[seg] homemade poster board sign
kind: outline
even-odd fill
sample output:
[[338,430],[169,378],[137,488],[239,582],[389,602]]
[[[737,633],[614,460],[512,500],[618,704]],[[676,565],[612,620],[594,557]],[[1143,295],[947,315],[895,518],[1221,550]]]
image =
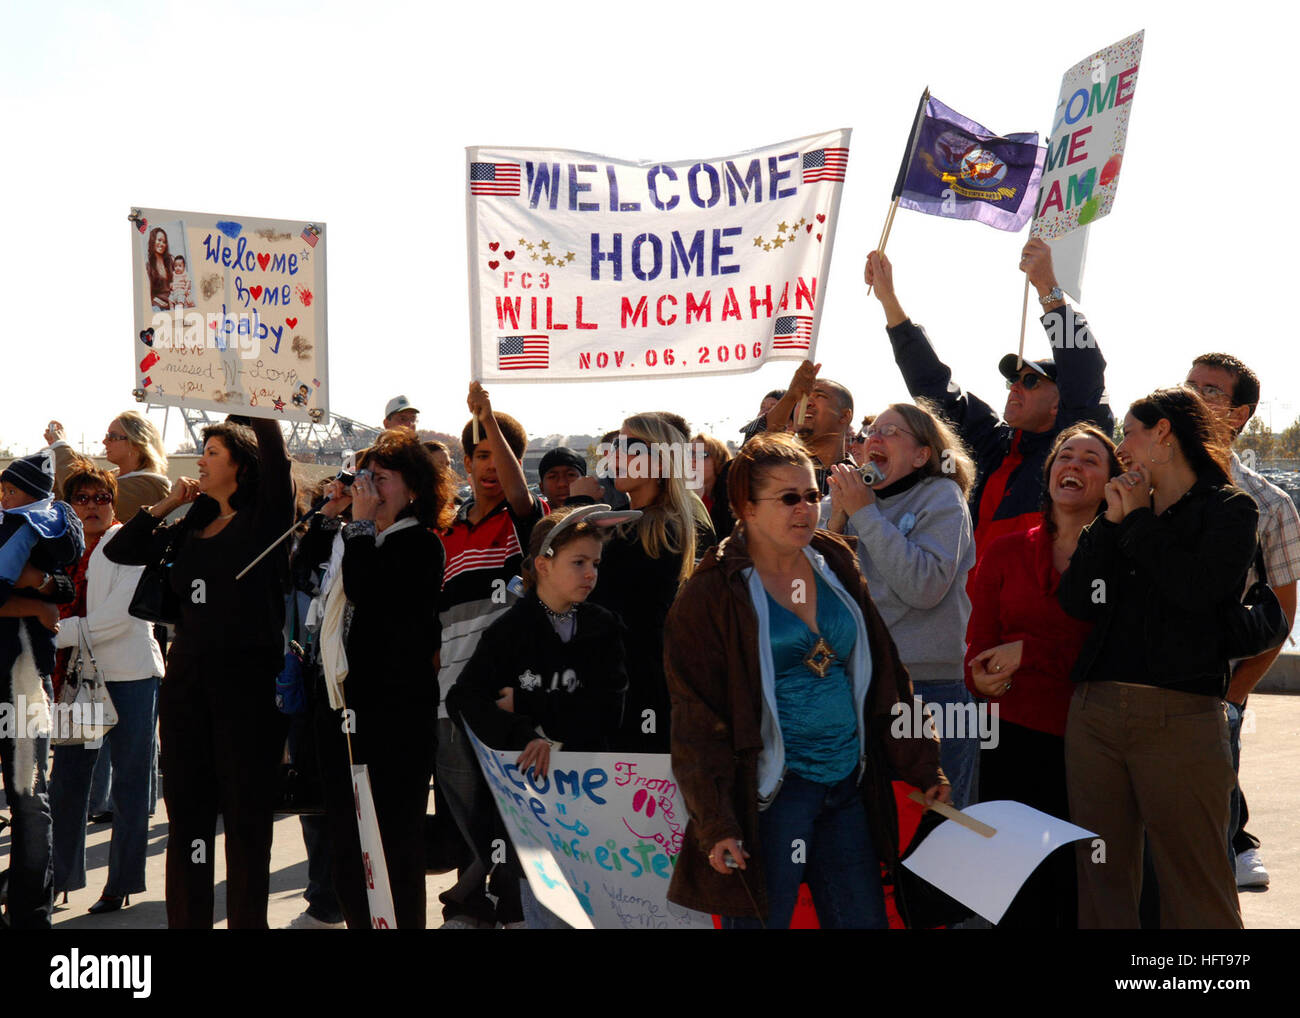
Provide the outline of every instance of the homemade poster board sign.
[[950,820],[939,824],[901,864],[994,924],[999,922],[1025,881],[1054,849],[1078,840],[1097,837],[1094,833],[1013,800],[998,800],[971,805],[961,812],[994,828],[996,833],[988,839]]
[[317,421],[329,417],[326,335],[326,240],[324,224],[135,207],[130,213],[134,295],[133,368],[139,402],[298,421]]
[[771,360],[813,360],[839,205],[848,162],[850,129],[841,129],[727,156],[673,161],[633,161],[565,150],[492,147],[468,147],[466,181],[472,375],[484,381],[565,381],[674,378],[748,372]]
[[1111,211],[1116,193],[1141,56],[1144,32],[1139,32],[1075,64],[1064,74],[1052,125],[1032,236],[1051,240],[1101,218]]
[[520,751],[500,752],[486,746],[470,733],[471,743],[538,901],[572,926],[585,929],[713,929],[711,917],[667,902],[665,893],[683,843],[687,815],[666,755],[552,752],[547,778],[520,774],[515,765]]

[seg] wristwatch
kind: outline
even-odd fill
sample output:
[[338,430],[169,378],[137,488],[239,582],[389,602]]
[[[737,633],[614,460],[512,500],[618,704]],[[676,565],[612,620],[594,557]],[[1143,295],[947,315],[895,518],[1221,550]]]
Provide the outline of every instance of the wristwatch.
[[1053,303],[1064,300],[1065,295],[1059,286],[1054,286],[1048,294],[1039,298],[1041,305],[1046,306]]

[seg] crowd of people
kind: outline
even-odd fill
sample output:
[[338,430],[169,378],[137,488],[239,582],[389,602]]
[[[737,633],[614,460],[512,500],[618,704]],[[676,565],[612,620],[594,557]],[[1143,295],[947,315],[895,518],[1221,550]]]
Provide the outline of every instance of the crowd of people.
[[[637,412],[603,437],[606,471],[575,450],[549,449],[532,479],[522,467],[528,432],[473,382],[461,441],[470,496],[460,500],[447,447],[418,440],[419,410],[403,395],[388,403],[383,432],[350,470],[319,484],[297,476],[276,422],[235,418],[205,428],[197,476],[170,483],[157,430],[133,411],[111,421],[103,443],[114,473],[75,456],[52,421],[45,450],[0,473],[0,649],[7,698],[55,699],[90,646],[119,719],[102,744],[57,745],[48,776],[49,731],[0,736],[6,797],[13,814],[7,917],[12,927],[49,927],[56,894],[84,887],[86,830],[98,758],[111,761],[113,835],[107,883],[91,913],[117,910],[144,889],[147,830],[159,773],[167,815],[166,902],[169,927],[211,928],[216,820],[224,820],[229,927],[266,927],[272,829],[286,762],[318,775],[323,812],[301,817],[310,880],[297,928],[372,927],[351,768],[367,766],[398,928],[425,928],[427,872],[457,872],[441,899],[444,929],[563,926],[532,894],[516,858],[493,849],[508,840],[465,729],[544,777],[555,749],[668,753],[690,817],[668,889],[669,901],[720,916],[724,928],[788,927],[805,883],[823,928],[887,926],[886,886],[907,921],[894,781],[914,785],[928,805],[1013,799],[1098,833],[1107,849],[1101,865],[1087,842],[1055,851],[1022,888],[999,925],[1023,928],[1240,928],[1237,885],[1267,881],[1236,777],[1244,702],[1281,647],[1239,655],[1227,624],[1253,580],[1265,579],[1291,624],[1300,569],[1300,520],[1291,501],[1230,451],[1260,399],[1259,380],[1238,357],[1212,352],[1129,407],[1118,435],[1105,391],[1105,359],[1086,319],[1063,300],[1045,243],[1027,243],[1019,264],[1038,293],[1052,358],[999,360],[1008,391],[1002,412],[956,384],[927,333],[902,310],[889,259],[874,251],[865,265],[910,400],[859,417],[849,386],[802,362],[786,388],[765,394],[735,451],[670,410]],[[901,729],[890,721],[922,703],[938,718],[986,710],[999,728],[996,744],[982,745],[978,730]],[[145,621],[136,603],[151,576],[170,627]]]

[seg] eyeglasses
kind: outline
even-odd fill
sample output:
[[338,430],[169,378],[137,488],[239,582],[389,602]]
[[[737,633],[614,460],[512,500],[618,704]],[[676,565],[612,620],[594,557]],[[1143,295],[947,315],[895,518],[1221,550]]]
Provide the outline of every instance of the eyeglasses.
[[107,492],[99,492],[93,495],[82,493],[70,497],[68,501],[75,505],[83,506],[93,501],[97,505],[103,506],[112,504],[114,500],[114,496]]
[[104,436],[104,442],[106,443],[114,441],[126,441],[128,437],[123,434],[110,432]]
[[1046,380],[1044,377],[1034,372],[1027,372],[1016,379],[1006,379],[1006,388],[1010,390],[1018,381],[1026,391],[1032,390],[1042,381]]
[[900,432],[908,435],[914,438],[917,437],[913,433],[895,424],[889,423],[880,426],[872,425],[866,428],[861,434],[861,439],[865,440],[877,435],[886,438],[894,437]]
[[819,505],[822,497],[818,490],[811,489],[803,493],[787,492],[777,496],[757,498],[752,501],[765,501],[769,500],[780,501],[785,507],[795,507],[802,501],[812,505]]
[[1199,385],[1190,381],[1184,384],[1190,388],[1199,393],[1204,399],[1213,401],[1221,399],[1230,401],[1230,396],[1218,387],[1211,384]]

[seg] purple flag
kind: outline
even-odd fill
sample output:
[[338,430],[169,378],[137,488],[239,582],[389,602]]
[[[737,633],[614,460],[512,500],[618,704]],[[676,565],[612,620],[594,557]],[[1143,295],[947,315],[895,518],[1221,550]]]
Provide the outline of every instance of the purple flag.
[[973,219],[1002,230],[1021,231],[1033,215],[1046,152],[1038,146],[1037,133],[1023,133],[1000,137],[930,96],[924,106],[899,200],[902,207],[947,218]]

